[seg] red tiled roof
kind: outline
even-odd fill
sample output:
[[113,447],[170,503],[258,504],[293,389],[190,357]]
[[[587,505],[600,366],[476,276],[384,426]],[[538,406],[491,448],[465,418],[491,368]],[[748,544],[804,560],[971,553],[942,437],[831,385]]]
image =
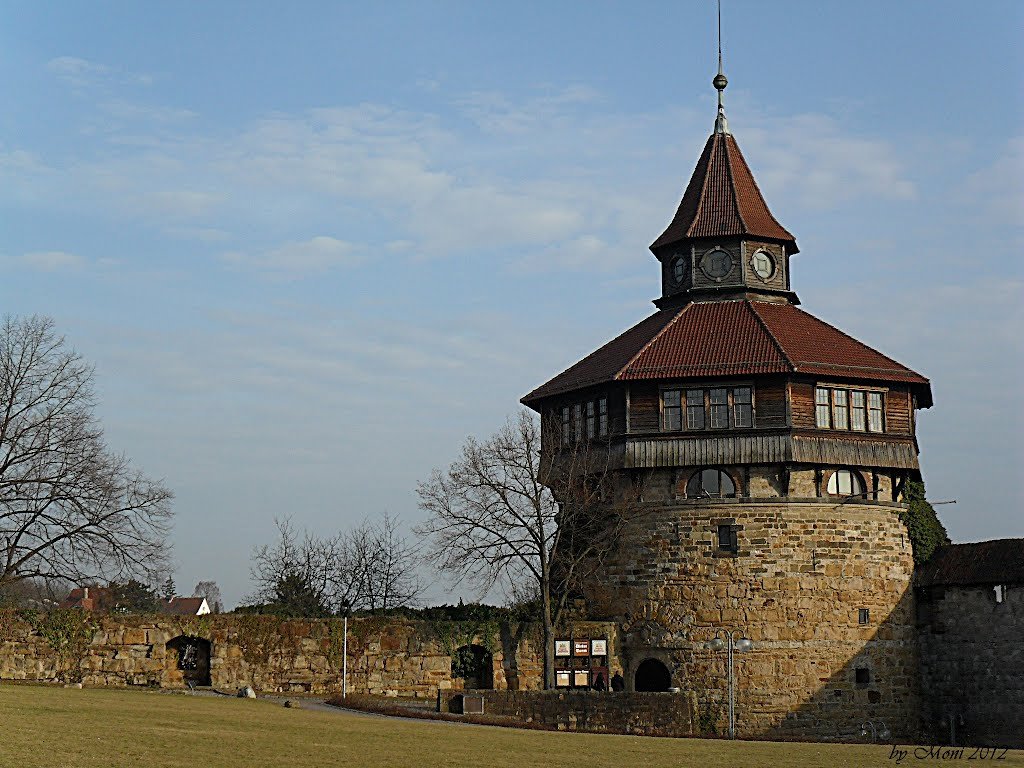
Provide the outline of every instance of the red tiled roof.
[[675,318],[679,310],[661,310],[637,324],[563,372],[547,383],[525,397],[523,401],[546,396],[553,393],[574,390],[616,379],[623,366],[670,322]]
[[524,397],[521,402],[529,404],[543,398],[610,381],[694,378],[781,373],[797,373],[867,381],[900,382],[922,385],[921,407],[932,405],[928,379],[790,304],[738,300],[690,303],[682,307],[657,312]]
[[199,597],[174,597],[169,601],[161,604],[161,613],[173,615],[197,615],[205,598]]
[[971,585],[1024,584],[1024,539],[1017,538],[945,545],[937,548],[930,561],[920,567],[917,576],[918,584],[923,586],[938,585]]
[[79,587],[72,589],[68,595],[59,605],[60,608],[65,609],[76,608],[88,611],[92,611],[98,609],[101,602],[108,601],[110,597],[110,589],[105,587],[94,587]]
[[798,253],[794,236],[773,217],[733,136],[729,134],[713,133],[707,142],[673,219],[667,228],[649,248],[653,250],[689,238],[727,236],[734,235],[758,237],[783,241],[789,244],[788,253]]

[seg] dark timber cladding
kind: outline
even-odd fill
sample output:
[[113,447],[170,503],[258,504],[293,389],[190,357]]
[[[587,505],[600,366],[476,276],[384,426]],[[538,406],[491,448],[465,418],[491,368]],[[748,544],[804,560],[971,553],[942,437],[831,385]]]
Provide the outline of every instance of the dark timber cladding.
[[912,442],[880,441],[809,437],[785,434],[755,434],[743,436],[714,436],[703,438],[636,438],[627,440],[624,466],[628,468],[644,468],[682,466],[792,463],[841,465],[848,464],[869,467],[916,470],[919,466],[916,448]]

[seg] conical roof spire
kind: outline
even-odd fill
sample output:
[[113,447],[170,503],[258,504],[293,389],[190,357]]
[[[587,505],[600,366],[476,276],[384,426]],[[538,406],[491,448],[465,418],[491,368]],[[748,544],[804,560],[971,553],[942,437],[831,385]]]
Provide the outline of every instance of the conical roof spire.
[[744,236],[768,239],[785,243],[789,254],[798,252],[794,236],[780,224],[771,213],[744,158],[734,137],[726,131],[715,131],[709,137],[673,219],[667,228],[650,247],[652,251],[686,240],[697,238],[729,236]]

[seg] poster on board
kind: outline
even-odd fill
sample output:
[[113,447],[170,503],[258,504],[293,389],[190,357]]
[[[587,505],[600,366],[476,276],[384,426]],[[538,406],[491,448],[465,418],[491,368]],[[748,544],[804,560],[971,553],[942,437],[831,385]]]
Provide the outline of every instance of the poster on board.
[[574,640],[574,656],[590,656],[590,639]]
[[607,640],[601,639],[596,639],[591,641],[591,656],[607,656]]
[[555,640],[555,656],[571,656],[571,640]]
[[570,671],[560,671],[562,670],[556,672],[556,687],[569,687],[571,683],[571,675]]

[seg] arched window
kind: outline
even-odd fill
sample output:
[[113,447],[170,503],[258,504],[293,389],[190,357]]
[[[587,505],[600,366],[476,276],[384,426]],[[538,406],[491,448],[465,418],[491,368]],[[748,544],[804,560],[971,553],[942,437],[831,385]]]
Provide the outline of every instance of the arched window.
[[736,497],[735,483],[725,471],[715,468],[705,468],[694,473],[687,483],[686,494],[688,498],[727,497]]
[[829,479],[827,486],[827,493],[830,495],[835,495],[847,497],[857,496],[861,496],[865,494],[865,488],[863,480],[858,473],[845,469],[841,469],[834,472]]

